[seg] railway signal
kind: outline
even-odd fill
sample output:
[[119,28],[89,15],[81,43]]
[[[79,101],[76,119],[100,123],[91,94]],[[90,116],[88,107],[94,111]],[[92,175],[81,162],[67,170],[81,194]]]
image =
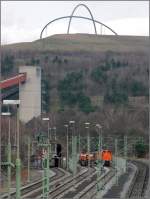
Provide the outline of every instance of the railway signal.
[[50,135],[49,128],[50,130],[49,121],[51,119],[47,118],[42,118],[43,121],[47,121],[48,125],[47,134],[47,138],[48,138],[46,143],[42,143],[38,145],[45,147],[46,147],[46,152],[44,156],[43,165],[44,172],[43,173],[43,184],[42,182],[43,188],[42,187],[43,192],[43,199],[48,199],[49,197],[49,189],[50,181],[49,183],[50,175],[50,160],[51,148],[50,139]]
[[50,181],[49,183],[50,173],[50,168],[49,170],[50,164],[49,166],[50,158],[49,160],[50,152],[50,144],[45,144],[45,145],[47,148],[47,152],[44,157],[42,164],[44,172],[43,173],[43,179],[42,183],[43,181],[42,185],[43,189],[42,187],[43,193],[43,199],[48,199],[49,197],[49,189]]

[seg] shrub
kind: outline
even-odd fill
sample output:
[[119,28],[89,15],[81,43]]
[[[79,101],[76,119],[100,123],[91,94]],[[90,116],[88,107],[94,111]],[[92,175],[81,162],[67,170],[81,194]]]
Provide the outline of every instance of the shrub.
[[10,55],[6,55],[2,60],[2,69],[1,67],[2,71],[3,75],[5,73],[11,72],[14,66],[14,56]]
[[66,59],[64,59],[64,63],[67,64],[68,64],[68,60]]
[[117,92],[119,91],[115,92],[106,92],[106,94],[104,96],[104,101],[105,103],[120,104],[126,104],[128,101],[128,95],[127,94],[123,92]]
[[91,103],[91,101],[89,97],[82,94],[80,94],[78,99],[80,99],[78,101],[80,110],[83,112],[88,113],[93,112],[95,110]]
[[133,96],[145,96],[146,95],[147,97],[148,93],[148,88],[147,88],[142,84],[143,83],[135,80],[131,82],[130,87],[131,92]]
[[48,80],[44,79],[42,79],[42,91],[44,91],[42,94],[42,110],[46,112],[50,111],[49,110],[49,106],[50,94],[50,88]]
[[73,106],[78,105],[81,111],[87,113],[94,111],[94,108],[92,107],[90,98],[84,95],[83,92],[84,85],[83,82],[83,72],[81,71],[79,72],[74,72],[67,74],[65,78],[63,80],[59,81],[58,88],[59,94],[61,101],[62,105],[64,105]]
[[148,147],[147,146],[142,140],[138,140],[135,145],[135,150],[137,157],[144,157],[148,151]]
[[104,71],[104,69],[105,71],[104,66],[100,67],[98,67],[93,69],[91,73],[91,77],[95,82],[100,83],[105,83],[107,80],[107,75]]
[[104,101],[107,105],[107,103],[118,104],[126,104],[128,101],[128,96],[126,90],[121,89],[121,88],[120,84],[117,84],[116,79],[112,79],[111,83],[109,83],[111,84],[107,86],[107,90],[104,96]]
[[77,102],[77,98],[79,93],[82,91],[83,87],[83,80],[82,82],[83,76],[81,72],[76,73],[74,72],[71,73],[66,75],[66,76],[63,80],[59,81],[58,88],[60,98],[62,103],[68,105],[75,105]]

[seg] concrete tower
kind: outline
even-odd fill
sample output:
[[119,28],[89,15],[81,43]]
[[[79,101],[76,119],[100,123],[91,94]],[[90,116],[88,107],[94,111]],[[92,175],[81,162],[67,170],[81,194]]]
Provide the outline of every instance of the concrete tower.
[[37,66],[22,66],[19,68],[19,72],[22,73],[26,72],[27,76],[27,79],[25,83],[24,84],[20,84],[19,98],[20,100],[19,117],[21,121],[26,123],[34,117],[41,115],[41,68]]

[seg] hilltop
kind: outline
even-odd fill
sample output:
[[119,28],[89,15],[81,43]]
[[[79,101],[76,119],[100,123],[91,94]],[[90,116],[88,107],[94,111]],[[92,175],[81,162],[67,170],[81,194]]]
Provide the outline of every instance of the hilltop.
[[109,36],[103,35],[81,34],[57,34],[59,35],[55,35],[45,38],[41,40],[37,40],[32,42],[28,42],[13,44],[5,45],[1,47],[5,49],[22,50],[51,51],[85,51],[92,52],[90,51],[99,52],[113,51],[124,52],[147,52],[149,47],[148,42],[148,37],[140,36],[117,36],[111,35]]
[[149,42],[149,37],[131,36],[111,36],[84,34],[62,34],[60,35],[54,35],[43,39],[30,42],[7,45],[2,46],[2,72],[3,78],[16,74],[20,65],[40,65],[42,69],[42,89],[46,90],[46,95],[42,96],[43,110],[52,114],[56,114],[55,120],[60,124],[67,121],[71,118],[80,122],[87,120],[104,124],[107,132],[114,132],[124,133],[129,130],[135,133],[148,133],[148,94],[149,60],[148,56]]

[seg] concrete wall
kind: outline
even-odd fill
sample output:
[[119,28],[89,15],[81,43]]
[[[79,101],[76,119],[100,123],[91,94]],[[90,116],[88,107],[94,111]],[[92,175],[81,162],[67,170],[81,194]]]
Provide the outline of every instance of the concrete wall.
[[20,108],[19,107],[20,112],[19,113],[19,117],[21,121],[26,123],[34,117],[41,115],[41,68],[37,66],[22,66],[18,69],[20,73],[25,72],[27,73],[27,79],[25,84],[21,84],[19,90]]

